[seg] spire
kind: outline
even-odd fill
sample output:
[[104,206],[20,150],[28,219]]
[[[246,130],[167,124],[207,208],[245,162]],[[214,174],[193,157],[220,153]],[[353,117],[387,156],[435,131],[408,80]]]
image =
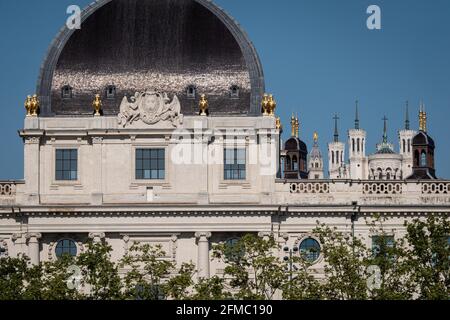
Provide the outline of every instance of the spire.
[[387,120],[388,120],[386,116],[385,115],[383,119],[382,119],[384,122],[383,138],[383,142],[385,145],[388,141],[387,140]]
[[295,118],[293,113],[292,112],[291,121],[291,136],[294,137],[296,136],[296,123]]
[[410,102],[406,101],[405,119],[405,130],[410,130],[410,126],[409,113],[409,103]]
[[422,100],[421,100],[420,104],[419,113],[419,130],[425,132],[427,131],[427,117],[425,109],[425,106]]
[[355,118],[355,129],[360,129],[359,115],[358,108],[358,100],[356,100],[355,105],[356,103]]
[[338,124],[338,120],[339,118],[337,114],[334,114],[336,115],[332,118],[335,120],[334,137],[334,142],[338,142],[339,141]]
[[299,123],[298,114],[296,114],[295,123],[295,136],[298,137],[299,137]]

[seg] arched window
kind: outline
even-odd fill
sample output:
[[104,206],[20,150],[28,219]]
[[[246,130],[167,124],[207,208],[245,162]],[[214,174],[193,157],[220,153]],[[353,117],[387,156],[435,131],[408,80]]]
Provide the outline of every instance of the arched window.
[[408,139],[408,144],[407,142],[408,146],[408,152],[411,152],[411,141],[412,140]]
[[386,180],[391,180],[391,175],[392,177],[391,170],[390,168],[389,168],[387,169],[386,170]]
[[420,166],[422,167],[426,167],[427,165],[427,159],[425,151],[422,151],[420,159]]
[[403,151],[404,154],[406,151],[406,144],[405,139],[402,139]]
[[381,168],[378,168],[377,172],[378,174],[378,180],[382,180],[383,176],[383,173]]
[[339,164],[339,151],[336,151],[336,156],[335,154],[336,160],[336,164]]
[[236,85],[234,85],[230,87],[230,97],[236,99],[240,98],[239,97],[239,87]]
[[296,156],[294,155],[292,159],[293,171],[298,171],[298,161]]
[[419,152],[418,150],[415,150],[414,155],[414,164],[415,166],[419,166],[420,162],[419,163],[420,158],[419,160],[420,157]]
[[106,95],[107,99],[115,99],[116,93],[116,87],[113,85],[108,85],[106,89]]
[[73,95],[73,88],[69,85],[64,85],[61,90],[61,93],[62,99],[72,99]]
[[332,164],[336,163],[335,162],[335,156],[333,151],[331,151],[332,160]]
[[352,151],[355,152],[355,140],[356,139],[352,138]]
[[358,138],[357,141],[357,151],[360,152],[360,138]]
[[320,245],[317,240],[316,240],[312,238],[307,238],[300,243],[299,249],[301,256],[309,262],[312,263],[318,260],[320,253],[321,250]]
[[63,239],[59,241],[58,240],[55,251],[56,257],[59,258],[63,256],[64,255],[68,255],[73,257],[77,255],[77,248],[76,244],[73,240],[67,239]]
[[196,87],[193,85],[189,85],[186,89],[186,94],[188,99],[195,99],[196,97]]

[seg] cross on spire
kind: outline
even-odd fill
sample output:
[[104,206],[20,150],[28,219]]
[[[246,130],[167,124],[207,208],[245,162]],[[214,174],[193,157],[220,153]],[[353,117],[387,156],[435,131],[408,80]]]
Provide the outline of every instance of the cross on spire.
[[405,130],[410,130],[410,126],[409,113],[409,101],[406,101],[406,105],[405,118]]
[[334,137],[334,142],[338,142],[339,140],[338,126],[338,122],[339,118],[337,114],[334,114],[336,115],[332,118],[335,120]]
[[358,106],[359,101],[357,99],[355,103],[356,104],[355,119],[355,129],[360,129],[359,117]]
[[387,121],[388,119],[385,115],[382,120],[384,121],[383,139],[383,143],[387,143]]

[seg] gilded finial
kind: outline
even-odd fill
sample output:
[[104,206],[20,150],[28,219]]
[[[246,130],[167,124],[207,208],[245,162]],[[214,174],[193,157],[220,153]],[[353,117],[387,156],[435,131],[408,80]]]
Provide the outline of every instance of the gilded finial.
[[290,123],[291,125],[291,136],[294,137],[296,136],[296,120],[294,116],[294,114],[292,114]]
[[29,95],[28,95],[24,104],[26,111],[26,116],[31,116],[32,114],[32,97]]
[[274,115],[274,114],[276,107],[276,102],[272,94],[270,94],[268,98],[268,110],[267,110],[269,115]]
[[205,94],[202,94],[199,102],[199,106],[200,112],[199,114],[202,116],[207,116],[208,112],[208,110],[209,104]]
[[263,96],[262,103],[262,112],[264,116],[268,116],[270,114],[269,105],[269,98],[268,94],[264,94]]
[[313,135],[314,145],[317,145],[318,141],[318,133],[315,131]]
[[92,104],[93,107],[95,112],[94,115],[97,116],[101,116],[102,106],[102,100],[101,102],[100,94],[96,94]]
[[299,122],[298,115],[296,115],[295,122],[295,136],[298,137],[299,137]]
[[276,117],[276,129],[279,129],[277,130],[282,131],[282,125],[280,117]]
[[422,101],[421,101],[420,105],[419,116],[419,130],[425,132],[427,131],[427,117],[425,109],[425,107]]

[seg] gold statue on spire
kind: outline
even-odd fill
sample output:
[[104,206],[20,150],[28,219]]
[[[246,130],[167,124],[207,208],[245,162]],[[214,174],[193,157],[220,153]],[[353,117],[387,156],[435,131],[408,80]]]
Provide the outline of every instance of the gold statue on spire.
[[314,144],[316,145],[318,142],[318,134],[316,130],[313,135]]
[[32,99],[31,95],[28,95],[24,104],[26,111],[26,116],[31,116],[32,114]]
[[95,112],[94,115],[95,116],[101,116],[102,106],[102,102],[100,96],[100,94],[96,94],[92,104],[93,107]]
[[199,106],[200,112],[199,114],[202,116],[207,116],[208,112],[208,110],[209,104],[205,94],[202,94],[199,102]]

